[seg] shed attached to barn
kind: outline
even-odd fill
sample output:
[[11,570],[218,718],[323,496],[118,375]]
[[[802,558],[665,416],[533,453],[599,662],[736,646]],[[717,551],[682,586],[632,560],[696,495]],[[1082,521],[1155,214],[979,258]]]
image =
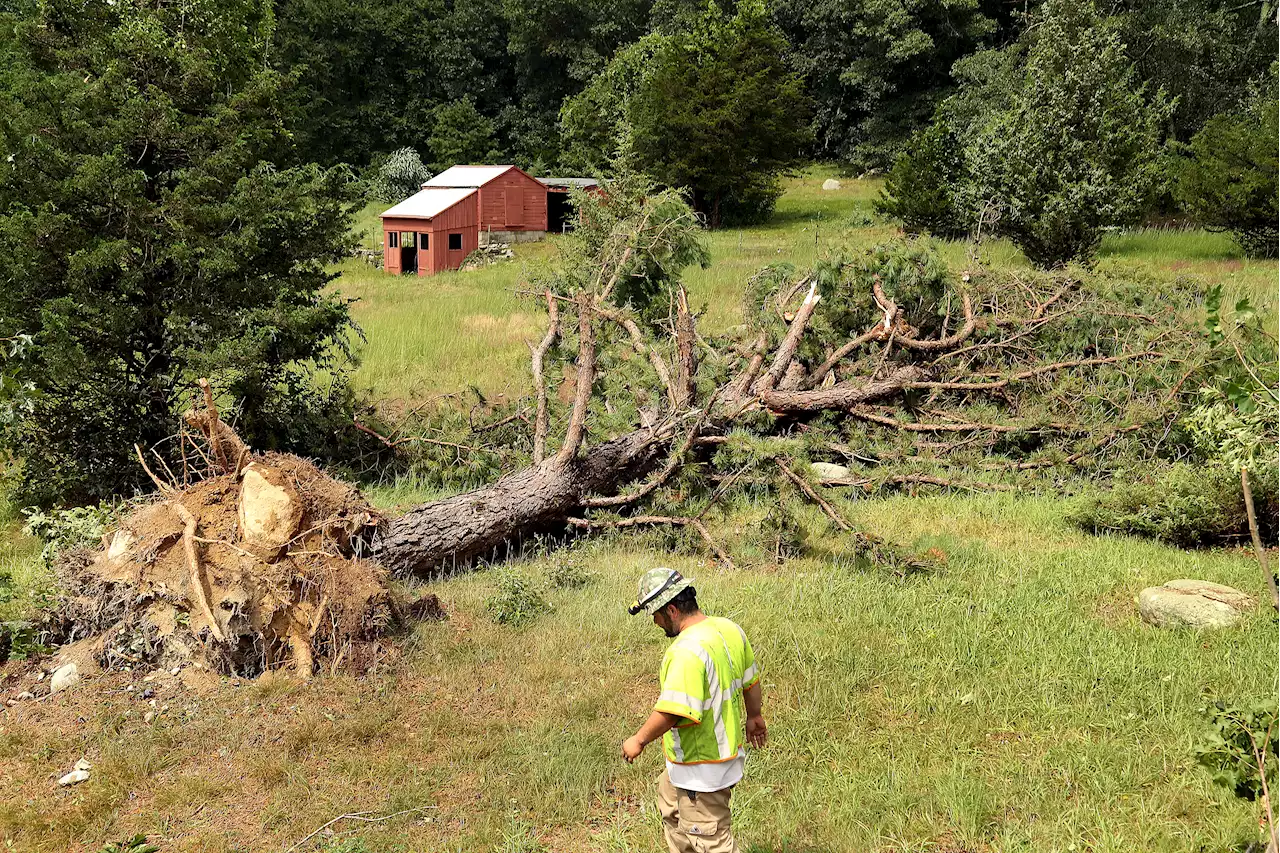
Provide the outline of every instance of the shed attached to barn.
[[477,192],[478,222],[485,243],[490,239],[506,242],[525,242],[542,238],[548,230],[547,213],[547,188],[515,165],[460,165],[449,168],[422,184],[424,190],[472,188]]
[[458,269],[468,254],[479,247],[478,189],[474,188],[426,188],[382,213],[384,237],[384,268],[388,273],[428,275],[447,270]]
[[585,177],[546,177],[536,179],[547,188],[548,231],[561,232],[572,226],[574,211],[569,196],[570,189],[575,188],[594,193],[601,193],[597,179]]

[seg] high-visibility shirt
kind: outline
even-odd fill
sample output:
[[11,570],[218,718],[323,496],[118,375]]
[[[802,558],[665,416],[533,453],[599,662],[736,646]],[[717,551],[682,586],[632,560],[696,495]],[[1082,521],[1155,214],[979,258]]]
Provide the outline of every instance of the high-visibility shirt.
[[731,620],[717,617],[709,617],[683,630],[664,655],[660,672],[661,692],[654,709],[686,719],[663,736],[663,751],[671,770],[679,771],[682,766],[731,762],[744,757],[743,743],[746,713],[742,692],[760,680],[751,646],[743,630]]

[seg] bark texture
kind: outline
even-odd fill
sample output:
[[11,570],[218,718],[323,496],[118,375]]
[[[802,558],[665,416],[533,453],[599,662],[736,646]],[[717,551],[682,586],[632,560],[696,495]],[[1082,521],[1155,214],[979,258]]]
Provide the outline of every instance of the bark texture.
[[551,460],[513,473],[484,488],[421,506],[386,524],[375,540],[372,556],[397,574],[442,575],[481,558],[496,556],[525,536],[562,525],[567,517],[579,510],[590,495],[613,495],[618,489],[658,468],[669,440],[648,429],[635,431],[590,448],[561,464]]

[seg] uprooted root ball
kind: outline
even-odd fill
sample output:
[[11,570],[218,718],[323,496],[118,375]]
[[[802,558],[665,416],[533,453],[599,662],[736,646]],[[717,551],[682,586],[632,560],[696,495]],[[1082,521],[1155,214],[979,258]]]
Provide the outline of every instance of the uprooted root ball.
[[308,678],[319,664],[326,670],[366,668],[386,651],[377,640],[396,621],[401,610],[392,597],[383,568],[358,556],[362,542],[379,521],[375,511],[354,488],[335,481],[306,460],[283,454],[258,455],[237,474],[219,474],[182,490],[157,495],[155,501],[130,514],[97,552],[84,550],[63,556],[57,567],[64,592],[58,612],[67,639],[92,638],[94,656],[107,668],[143,663],[165,666],[196,663],[222,673],[250,676],[286,665]]

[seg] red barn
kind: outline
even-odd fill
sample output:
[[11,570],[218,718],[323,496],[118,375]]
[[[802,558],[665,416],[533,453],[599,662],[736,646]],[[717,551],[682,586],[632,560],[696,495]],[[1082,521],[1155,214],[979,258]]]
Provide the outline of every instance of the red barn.
[[486,243],[490,238],[504,242],[523,242],[540,239],[548,231],[547,200],[547,187],[514,165],[461,165],[451,167],[423,184],[423,190],[473,188],[478,195],[479,228]]
[[384,237],[384,270],[394,274],[415,273],[422,276],[459,268],[468,254],[479,247],[478,190],[474,188],[433,188],[423,190],[382,213]]

